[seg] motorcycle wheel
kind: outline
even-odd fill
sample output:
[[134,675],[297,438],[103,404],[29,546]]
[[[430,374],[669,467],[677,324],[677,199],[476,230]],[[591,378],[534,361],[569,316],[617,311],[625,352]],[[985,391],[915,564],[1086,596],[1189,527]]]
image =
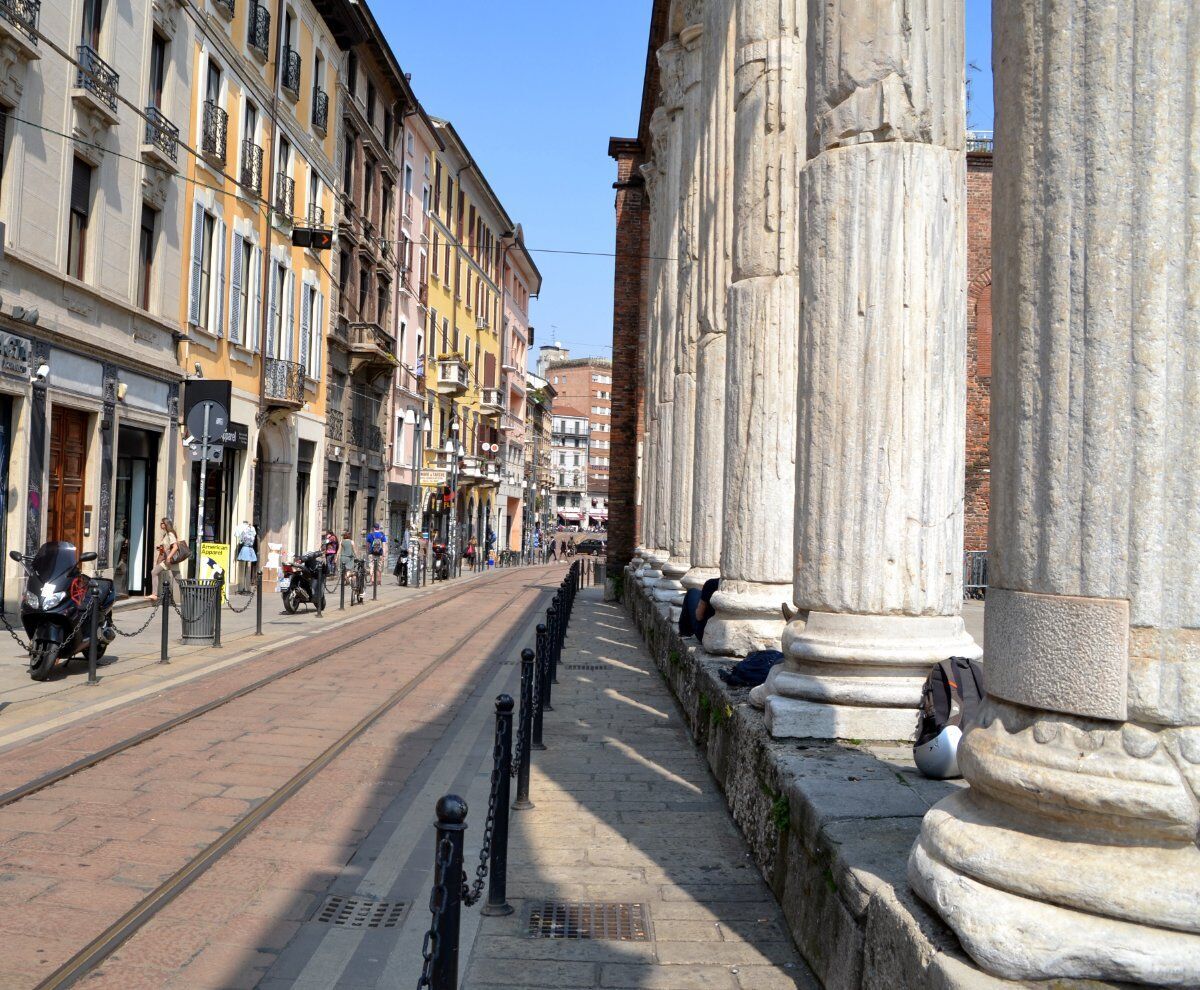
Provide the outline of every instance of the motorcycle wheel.
[[43,642],[31,643],[31,662],[29,670],[31,678],[36,681],[46,681],[53,670],[58,653],[57,647],[51,643]]
[[283,595],[283,603],[286,614],[295,614],[298,610],[298,602],[294,592],[288,592]]

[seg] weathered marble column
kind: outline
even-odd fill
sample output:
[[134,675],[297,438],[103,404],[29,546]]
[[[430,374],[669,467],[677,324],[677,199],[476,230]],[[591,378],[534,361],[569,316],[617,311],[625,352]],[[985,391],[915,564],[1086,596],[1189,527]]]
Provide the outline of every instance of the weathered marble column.
[[675,253],[677,260],[677,307],[674,361],[672,478],[670,492],[670,556],[663,569],[662,591],[670,590],[671,620],[678,621],[685,592],[682,579],[691,567],[694,458],[696,427],[696,369],[699,334],[699,313],[700,255],[707,245],[701,242],[700,215],[701,142],[703,134],[701,77],[703,25],[699,22],[703,6],[700,0],[688,0],[679,6],[684,25],[677,40],[683,50],[675,64],[683,104],[679,116],[679,222]]
[[1089,978],[1200,987],[1200,665],[1200,459],[1200,366],[1195,355],[1200,332],[1200,211],[1200,131],[1198,115],[1200,24],[1189,4],[1108,0],[997,0],[994,11],[997,124],[995,161],[991,530],[986,620],[988,702],[981,724],[966,735],[958,761],[972,787],[929,811],[910,861],[912,884],[955,931],[973,958],[993,973],[1016,979]]
[[[661,330],[659,318],[659,296],[663,265],[659,253],[664,210],[662,204],[661,169],[653,157],[653,142],[650,159],[641,169],[650,206],[649,258],[647,262],[646,317],[646,332],[643,339],[644,399],[644,438],[641,481],[639,486],[641,521],[641,543],[635,551],[636,568],[633,573],[638,585],[646,590],[661,577],[661,572],[653,570],[651,560],[655,547],[655,480],[657,467],[658,434],[657,371],[658,334]],[[656,133],[656,120],[651,120],[651,136]]]
[[757,693],[767,700],[767,722],[774,735],[906,740],[914,734],[922,684],[932,664],[951,656],[979,657],[981,651],[965,631],[960,615],[965,424],[965,203],[963,15],[961,0],[930,0],[914,5],[892,0],[840,0],[821,5],[813,24],[808,158],[801,176],[802,290],[798,396],[794,599],[801,612],[783,637],[787,659]]
[[697,289],[699,336],[696,349],[694,469],[691,514],[691,567],[681,580],[685,588],[700,588],[708,579],[719,577],[723,527],[725,435],[726,315],[731,268],[732,228],[732,192],[729,181],[733,157],[734,127],[734,0],[709,0],[705,7],[701,65],[701,107],[703,126],[700,148],[699,279]]
[[712,598],[716,613],[705,633],[705,650],[741,656],[757,648],[776,646],[783,627],[781,604],[791,598],[795,433],[799,236],[797,216],[797,183],[804,147],[806,5],[800,0],[742,0],[737,4],[735,34],[735,141],[733,157],[733,270],[728,305],[725,431],[726,446],[720,591]]
[[658,417],[658,427],[655,438],[655,543],[648,560],[651,569],[646,583],[664,616],[669,614],[670,605],[677,597],[677,583],[665,577],[665,569],[671,555],[672,537],[672,494],[674,451],[674,395],[679,326],[678,264],[684,82],[683,67],[685,50],[676,38],[661,46],[658,54],[663,101],[652,117],[651,125],[661,172],[659,183],[663,205],[661,236],[656,248],[662,261],[659,301],[655,316],[660,327],[656,342],[654,392]]

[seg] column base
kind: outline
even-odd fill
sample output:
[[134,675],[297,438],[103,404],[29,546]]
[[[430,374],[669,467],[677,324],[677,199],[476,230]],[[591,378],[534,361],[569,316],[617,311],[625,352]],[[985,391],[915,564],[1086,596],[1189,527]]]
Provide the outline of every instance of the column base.
[[669,606],[671,622],[677,623],[681,612],[685,591],[682,579],[689,569],[688,561],[678,557],[672,557],[663,565],[662,572],[663,576],[656,586],[654,593],[656,601]]
[[[1183,847],[1107,844],[1072,828],[1057,836],[1026,831],[1039,824],[1029,817],[1020,823],[967,790],[942,801],[928,813],[909,860],[908,873],[913,888],[953,929],[972,958],[991,973],[1013,980],[1085,979],[1143,983],[1157,986],[1186,987],[1200,986],[1200,936],[1195,930],[1200,909],[1197,892],[1200,875],[1200,852],[1193,843]],[[1078,896],[1097,899],[1103,913],[1081,910],[1038,898],[1069,896],[1068,887]],[[1187,932],[1115,915],[1157,913],[1161,908],[1172,916],[1170,921],[1193,928]],[[1030,889],[1016,892],[985,881],[993,879],[1004,886],[1025,885]]]
[[711,567],[692,567],[683,577],[681,582],[686,590],[700,590],[709,579],[720,578],[719,568]]
[[785,627],[781,606],[792,599],[792,588],[790,584],[773,584],[726,580],[722,580],[722,585],[711,601],[715,614],[706,625],[704,647],[707,652],[717,655],[744,657],[755,650],[780,649],[780,639]]
[[770,693],[768,688],[750,702],[764,708],[766,725],[773,738],[807,738],[880,741],[913,741],[918,721],[918,711],[914,708],[861,707],[815,703]]

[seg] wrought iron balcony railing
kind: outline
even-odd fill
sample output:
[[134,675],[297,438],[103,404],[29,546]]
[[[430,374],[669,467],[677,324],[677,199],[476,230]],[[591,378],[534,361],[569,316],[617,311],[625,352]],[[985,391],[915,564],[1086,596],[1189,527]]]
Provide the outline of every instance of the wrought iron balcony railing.
[[371,452],[382,454],[384,449],[383,431],[378,426],[372,425],[368,427],[364,445],[367,450]]
[[302,406],[305,400],[304,387],[305,376],[303,367],[297,363],[276,358],[267,358],[265,370],[265,399],[278,404],[292,405],[298,407]]
[[262,191],[263,175],[263,149],[251,140],[245,138],[241,144],[240,183],[248,191],[255,195],[260,195]]
[[103,104],[115,113],[117,108],[117,96],[119,81],[119,75],[89,45],[79,45],[77,49],[77,60],[79,64],[77,79],[77,86],[93,95]]
[[365,447],[366,443],[367,431],[368,425],[365,420],[357,418],[351,418],[347,425],[346,436],[346,441],[354,446]]
[[299,52],[289,46],[285,46],[283,53],[282,80],[282,87],[287,90],[295,97],[299,95],[301,79],[301,57]]
[[270,12],[264,5],[255,3],[250,9],[248,21],[248,45],[266,59],[269,52],[270,22]]
[[339,441],[343,440],[344,428],[344,417],[342,411],[337,409],[328,409],[326,413],[326,434],[327,438]]
[[274,203],[276,212],[282,219],[290,221],[293,216],[295,183],[291,177],[281,174],[276,177],[276,183]]
[[327,127],[328,119],[329,99],[328,94],[320,88],[314,88],[312,110],[312,126],[325,134]]
[[201,151],[208,159],[223,165],[226,159],[228,120],[228,115],[225,110],[212,101],[206,101],[204,105],[203,126],[201,138]]
[[314,203],[309,203],[307,213],[307,224],[311,227],[325,227],[325,212],[323,207]]
[[38,42],[37,26],[40,9],[40,0],[0,0],[0,16],[19,30],[35,47]]
[[172,162],[176,162],[179,133],[179,129],[166,118],[157,107],[150,106],[146,108],[146,120],[145,143],[155,148],[166,158]]

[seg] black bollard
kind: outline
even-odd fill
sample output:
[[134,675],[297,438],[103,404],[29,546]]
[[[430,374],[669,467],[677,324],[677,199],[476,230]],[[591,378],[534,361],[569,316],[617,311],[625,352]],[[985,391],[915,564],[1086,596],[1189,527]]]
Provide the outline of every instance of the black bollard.
[[455,795],[445,795],[438,802],[436,808],[437,821],[436,830],[434,886],[431,895],[431,912],[439,898],[441,909],[437,916],[437,928],[431,970],[430,990],[456,990],[458,983],[459,936],[461,908],[461,879],[463,875],[463,851],[468,809],[465,800]]
[[160,656],[160,663],[169,665],[169,616],[171,608],[171,587],[169,575],[164,575],[160,588],[160,607],[162,612]]
[[99,584],[95,579],[91,579],[89,583],[90,602],[88,664],[88,685],[94,685],[100,683],[97,673],[98,657],[98,641],[99,633],[98,624],[100,603],[99,598]]
[[256,567],[256,629],[255,636],[262,636],[263,606],[263,577],[261,567]]
[[532,719],[531,750],[542,751],[546,749],[543,740],[543,714],[545,710],[546,698],[544,692],[546,661],[546,654],[543,641],[534,639],[536,647],[533,674],[535,679],[537,700],[532,709]]
[[213,648],[222,648],[221,637],[222,598],[224,590],[224,574],[218,571],[215,602],[215,611],[212,645]]
[[549,684],[557,684],[558,654],[549,648],[549,636],[548,638],[548,655],[547,660],[548,674],[547,679]]
[[496,698],[496,734],[498,749],[495,768],[498,780],[489,867],[489,888],[487,901],[480,911],[484,916],[504,916],[512,913],[514,909],[506,900],[508,821],[511,780],[512,737],[514,701],[508,694],[502,694]]
[[538,667],[540,679],[540,689],[539,694],[542,711],[553,711],[551,679],[551,661],[552,655],[548,648],[548,631],[545,624],[538,624],[537,631],[539,650],[539,662]]
[[379,583],[381,576],[381,571],[382,557],[376,557],[373,561],[373,565],[372,569],[373,573],[372,601],[377,601]]
[[519,739],[520,761],[518,766],[517,787],[517,797],[512,807],[517,810],[526,810],[535,807],[529,798],[530,774],[530,744],[532,736],[532,703],[535,654],[532,649],[527,648],[522,651]]
[[345,579],[346,569],[344,565],[339,565],[339,610],[345,610]]

